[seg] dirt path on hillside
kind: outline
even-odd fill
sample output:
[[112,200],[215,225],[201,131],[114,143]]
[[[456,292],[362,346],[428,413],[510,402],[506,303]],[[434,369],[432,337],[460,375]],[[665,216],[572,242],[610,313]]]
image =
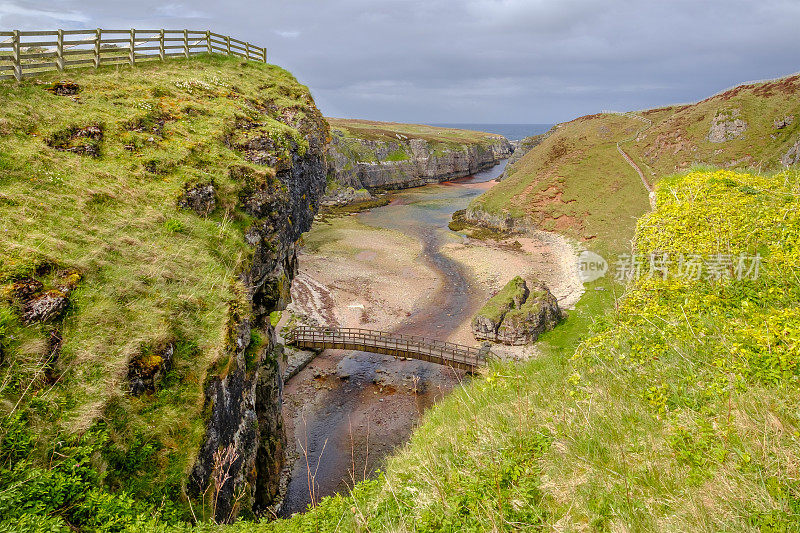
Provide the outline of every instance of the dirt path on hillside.
[[638,138],[638,136],[652,126],[652,121],[648,119],[635,114],[636,113],[622,113],[623,115],[640,120],[646,123],[646,126],[638,130],[632,138],[622,141],[616,143],[617,149],[626,162],[636,171],[648,193],[650,205],[653,210],[656,208],[655,201],[655,193],[653,188],[649,182],[645,177],[641,169],[621,146],[622,142],[630,142]]
[[619,144],[617,144],[617,148],[619,152],[630,166],[637,172],[642,182],[649,193],[653,193],[653,188],[648,182],[640,168],[627,153],[623,150]]

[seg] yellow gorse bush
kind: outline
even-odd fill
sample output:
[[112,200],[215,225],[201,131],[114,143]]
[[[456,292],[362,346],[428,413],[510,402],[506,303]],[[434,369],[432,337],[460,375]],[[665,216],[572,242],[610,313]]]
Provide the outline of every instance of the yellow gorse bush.
[[[631,282],[617,309],[579,349],[572,361],[575,372],[596,377],[595,389],[608,391],[652,415],[671,451],[672,472],[688,469],[687,483],[699,487],[712,478],[725,478],[728,486],[724,504],[745,515],[752,526],[778,525],[789,529],[800,524],[796,511],[800,497],[795,462],[800,448],[796,439],[800,390],[800,175],[796,170],[767,176],[720,171],[691,173],[663,180],[657,192],[657,209],[640,219],[634,244],[635,254],[675,257],[692,254],[705,257],[717,255],[760,257],[759,274],[737,278],[732,261],[728,275],[715,279],[704,276],[693,279],[678,276],[673,264],[667,276],[642,277]],[[756,506],[753,493],[768,492]],[[764,490],[765,478],[777,489]],[[735,483],[726,476],[738,471]],[[592,384],[581,384],[582,390],[592,389]]]

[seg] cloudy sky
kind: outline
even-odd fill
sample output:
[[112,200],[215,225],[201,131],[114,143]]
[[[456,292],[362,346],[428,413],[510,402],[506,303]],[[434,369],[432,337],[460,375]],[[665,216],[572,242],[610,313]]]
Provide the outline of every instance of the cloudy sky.
[[327,116],[418,122],[539,123],[556,122],[603,110],[629,110],[697,100],[744,81],[776,77],[800,71],[800,0],[364,0],[158,1],[68,0],[30,1],[0,0],[0,29],[109,28],[172,28],[209,29],[268,47],[269,61],[287,68],[312,89],[319,106]]

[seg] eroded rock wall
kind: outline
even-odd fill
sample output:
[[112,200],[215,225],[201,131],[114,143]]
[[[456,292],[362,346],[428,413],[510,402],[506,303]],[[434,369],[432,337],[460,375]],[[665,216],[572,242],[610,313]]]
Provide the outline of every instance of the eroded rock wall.
[[441,145],[422,139],[399,139],[395,141],[368,140],[346,137],[340,132],[333,130],[328,160],[328,176],[342,186],[368,190],[408,188],[467,176],[494,165],[511,155],[512,147],[505,138],[499,137],[495,140],[481,144],[473,143]]
[[291,283],[297,268],[297,242],[301,234],[309,229],[325,187],[326,166],[324,152],[327,129],[320,115],[319,120],[292,125],[304,134],[309,147],[293,146],[290,159],[279,166],[276,175],[242,166],[230,168],[231,176],[243,183],[239,207],[255,220],[244,237],[252,247],[252,255],[244,263],[234,283],[235,298],[230,302],[226,332],[226,352],[207,376],[204,415],[207,421],[206,434],[191,475],[189,490],[194,497],[210,505],[218,522],[229,522],[241,513],[260,513],[273,504],[277,495],[284,454],[285,440],[281,409],[283,382],[279,367],[283,352],[269,319],[270,312],[284,309],[288,303]]

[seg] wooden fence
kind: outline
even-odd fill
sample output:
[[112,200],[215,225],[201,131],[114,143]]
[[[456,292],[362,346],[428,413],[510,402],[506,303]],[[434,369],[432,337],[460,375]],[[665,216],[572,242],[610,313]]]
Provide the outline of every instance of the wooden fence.
[[267,57],[266,48],[257,47],[247,42],[207,31],[185,30],[137,30],[97,30],[0,31],[0,80],[15,78],[17,80],[54,70],[62,71],[68,67],[87,66],[97,68],[103,64],[134,64],[138,61],[163,60],[169,57],[188,57],[202,53],[223,53],[266,63]]

